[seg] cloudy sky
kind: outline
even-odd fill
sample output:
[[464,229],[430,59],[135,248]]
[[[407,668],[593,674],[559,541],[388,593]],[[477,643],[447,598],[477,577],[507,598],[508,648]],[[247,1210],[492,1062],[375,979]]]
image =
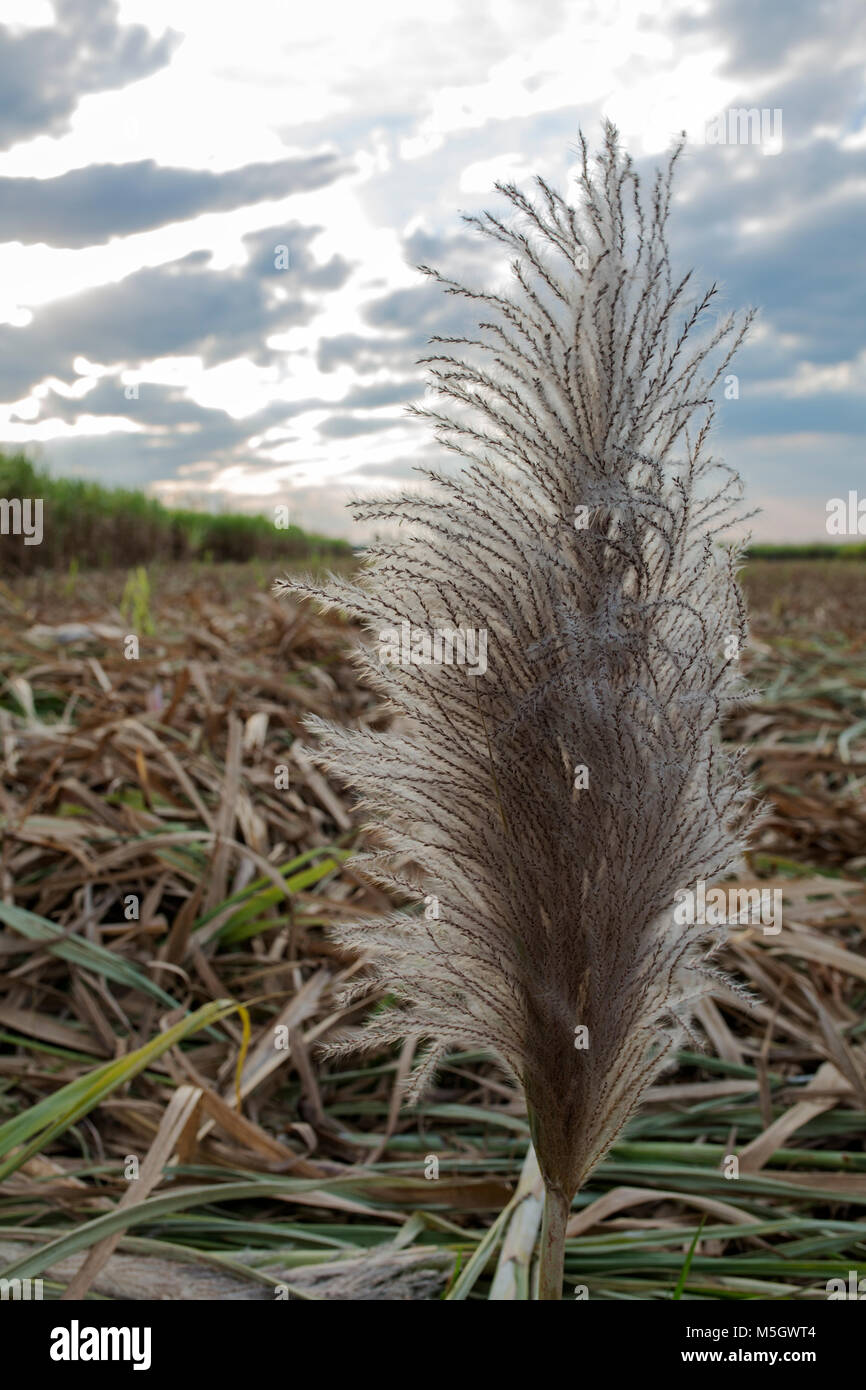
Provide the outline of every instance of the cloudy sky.
[[[493,181],[542,174],[562,189],[573,179],[577,130],[596,140],[602,117],[614,119],[640,170],[652,168],[680,129],[688,133],[672,227],[677,262],[722,285],[726,305],[759,305],[759,323],[737,361],[740,399],[720,402],[716,450],[744,474],[751,503],[764,509],[754,534],[780,540],[822,536],[828,498],[866,487],[863,404],[866,381],[866,13],[861,0],[442,0],[352,0],[252,0],[226,7],[198,0],[0,0],[0,442],[22,446],[57,473],[150,489],[167,502],[255,510],[287,499],[300,523],[336,534],[354,534],[346,497],[413,477],[412,465],[436,456],[424,424],[405,415],[405,405],[423,395],[422,357],[429,336],[471,327],[459,302],[444,296],[414,268],[423,261],[478,285],[497,273],[487,244],[461,224],[461,213],[502,209]],[[754,144],[706,141],[707,123],[740,106],[767,111],[764,140]]]

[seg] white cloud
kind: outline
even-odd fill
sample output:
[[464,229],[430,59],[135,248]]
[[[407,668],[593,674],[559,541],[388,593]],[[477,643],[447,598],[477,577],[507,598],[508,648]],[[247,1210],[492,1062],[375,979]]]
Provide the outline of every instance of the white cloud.
[[496,182],[521,182],[529,179],[534,172],[526,155],[513,151],[487,160],[477,161],[466,167],[460,177],[459,186],[461,191],[486,194],[491,190]]

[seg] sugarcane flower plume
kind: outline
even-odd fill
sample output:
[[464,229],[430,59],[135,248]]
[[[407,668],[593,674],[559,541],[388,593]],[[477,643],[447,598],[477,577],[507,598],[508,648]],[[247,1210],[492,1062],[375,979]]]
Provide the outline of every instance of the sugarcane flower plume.
[[697,1000],[717,982],[711,955],[725,928],[674,922],[674,891],[726,873],[740,856],[755,815],[744,764],[719,743],[718,721],[740,692],[739,658],[748,633],[737,573],[742,555],[729,530],[743,520],[741,480],[706,452],[715,388],[752,318],[716,312],[717,287],[694,293],[690,275],[674,278],[666,236],[679,144],[646,192],[610,124],[594,159],[581,135],[576,207],[538,177],[532,198],[510,183],[497,184],[509,214],[465,219],[513,256],[511,293],[466,287],[421,266],[446,292],[469,300],[480,319],[473,337],[435,338],[427,365],[435,403],[416,408],[458,463],[423,469],[420,487],[355,504],[355,516],[394,536],[374,544],[355,579],[280,583],[355,618],[367,634],[358,658],[396,717],[384,732],[313,721],[322,763],[357,790],[375,833],[364,870],[407,906],[333,933],[340,942],[365,954],[367,983],[394,1001],[374,1014],[361,1037],[372,1048],[412,1035],[419,1043],[418,1093],[448,1050],[468,1047],[494,1053],[523,1089],[544,1182],[570,1200],[684,1037]]

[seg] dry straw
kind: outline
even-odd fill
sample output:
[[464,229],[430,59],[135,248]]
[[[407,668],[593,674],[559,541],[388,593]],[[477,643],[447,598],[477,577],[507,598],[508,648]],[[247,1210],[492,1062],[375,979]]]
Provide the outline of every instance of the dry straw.
[[754,815],[743,763],[718,745],[718,720],[739,692],[737,657],[746,637],[746,615],[736,576],[741,553],[718,538],[737,521],[742,488],[736,473],[705,455],[714,389],[752,318],[715,313],[716,286],[698,294],[672,275],[666,232],[678,146],[646,197],[611,125],[593,161],[581,136],[580,207],[572,207],[539,177],[534,202],[512,184],[496,185],[513,210],[508,221],[489,215],[465,220],[514,254],[512,294],[470,290],[422,266],[448,294],[466,297],[481,313],[476,337],[442,339],[426,361],[443,409],[418,409],[462,463],[458,470],[423,469],[424,489],[355,504],[356,517],[393,531],[397,540],[375,545],[356,580],[286,585],[357,618],[374,640],[359,656],[367,675],[401,716],[391,731],[349,730],[315,719],[323,763],[360,791],[381,848],[365,864],[373,879],[418,906],[339,931],[338,940],[365,953],[368,985],[397,1001],[371,1017],[362,1041],[373,1048],[412,1035],[429,1043],[413,1082],[419,1094],[446,1050],[467,1045],[494,1051],[523,1089],[546,1194],[539,1297],[560,1297],[565,1225],[571,1201],[687,1031],[695,1001],[716,982],[709,956],[724,928],[673,924],[674,893],[732,868]]

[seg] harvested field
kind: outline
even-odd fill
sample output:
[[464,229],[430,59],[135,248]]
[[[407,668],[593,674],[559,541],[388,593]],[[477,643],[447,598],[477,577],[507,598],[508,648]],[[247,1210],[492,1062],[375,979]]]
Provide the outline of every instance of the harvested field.
[[[378,910],[383,901],[352,866],[361,839],[349,794],[316,770],[302,719],[312,712],[345,721],[385,722],[374,696],[359,685],[349,655],[348,626],[273,598],[271,568],[261,565],[154,569],[148,594],[129,589],[126,573],[36,577],[0,587],[2,780],[0,886],[0,1276],[44,1276],[46,1296],[200,1299],[347,1298],[526,1298],[531,1267],[525,1234],[540,1196],[523,1112],[497,1066],[475,1053],[454,1057],[418,1110],[399,1106],[413,1048],[336,1066],[317,1059],[316,1044],[339,1027],[361,1022],[364,1008],[339,1002],[360,966],[327,943],[327,924]],[[565,1296],[584,1286],[592,1299],[671,1298],[700,1221],[704,1226],[681,1288],[684,1299],[826,1299],[827,1281],[866,1264],[866,952],[866,565],[754,562],[745,575],[754,628],[743,670],[760,691],[726,725],[725,738],[748,746],[769,813],[735,886],[783,892],[781,930],[737,929],[717,963],[750,987],[751,1003],[722,987],[698,1015],[702,1030],[577,1198],[568,1232]],[[127,656],[129,633],[139,636],[138,658]]]

